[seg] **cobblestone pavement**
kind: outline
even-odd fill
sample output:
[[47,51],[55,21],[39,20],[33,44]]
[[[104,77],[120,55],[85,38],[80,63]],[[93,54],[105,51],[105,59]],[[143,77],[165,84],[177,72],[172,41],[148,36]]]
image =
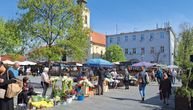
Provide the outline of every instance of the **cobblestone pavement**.
[[[48,110],[174,110],[175,108],[174,100],[174,96],[173,95],[171,96],[169,101],[169,105],[164,105],[162,101],[160,101],[159,94],[158,84],[155,82],[153,82],[148,85],[146,89],[146,95],[145,102],[142,103],[141,100],[138,89],[138,87],[132,86],[131,85],[129,90],[125,90],[124,88],[112,89],[111,89],[102,96],[99,96],[97,95],[90,97],[84,99],[86,100],[82,101],[78,101],[74,100],[71,104],[63,105],[58,105],[53,108],[47,109]],[[31,81],[34,82],[35,90],[41,92],[40,79],[39,77],[31,78]],[[176,86],[180,86],[181,85],[179,81],[177,84],[173,85],[173,88],[174,90]],[[47,94],[48,96],[51,92],[51,88],[50,87]]]

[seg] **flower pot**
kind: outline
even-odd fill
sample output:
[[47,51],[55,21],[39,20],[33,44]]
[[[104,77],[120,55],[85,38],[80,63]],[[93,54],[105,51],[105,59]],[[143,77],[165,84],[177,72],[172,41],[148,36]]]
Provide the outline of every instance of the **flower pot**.
[[77,99],[79,101],[83,101],[84,99],[84,95],[80,96],[78,96]]
[[186,97],[178,95],[176,95],[175,98],[175,110],[191,110],[191,103],[190,105],[191,98],[190,97]]

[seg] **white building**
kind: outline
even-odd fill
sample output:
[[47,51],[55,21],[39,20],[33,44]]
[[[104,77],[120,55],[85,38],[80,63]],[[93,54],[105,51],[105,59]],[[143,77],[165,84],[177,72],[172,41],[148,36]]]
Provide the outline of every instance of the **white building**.
[[140,61],[156,62],[157,63],[165,64],[169,65],[174,63],[175,44],[176,38],[175,34],[171,27],[168,27],[164,28],[159,28],[152,30],[147,30],[134,32],[124,33],[112,35],[107,35],[106,40],[106,46],[108,47],[114,44],[116,44],[120,46],[123,50],[128,61],[129,60],[136,59]]

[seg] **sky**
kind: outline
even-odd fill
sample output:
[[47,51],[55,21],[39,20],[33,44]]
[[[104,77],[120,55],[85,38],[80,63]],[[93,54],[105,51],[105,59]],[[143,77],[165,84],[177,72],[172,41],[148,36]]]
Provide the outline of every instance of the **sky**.
[[[87,6],[90,10],[91,14],[91,29],[94,31],[105,34],[109,35],[110,34],[123,33],[137,31],[141,31],[149,29],[155,29],[157,24],[158,26],[159,27],[164,27],[164,22],[169,22],[172,27],[176,33],[177,34],[179,34],[181,30],[180,29],[180,24],[184,23],[185,22],[190,23],[192,26],[193,22],[193,0],[87,0]],[[19,16],[15,15],[20,11],[17,8],[17,6],[18,0],[1,0],[0,5],[0,16],[6,19],[15,19]]]

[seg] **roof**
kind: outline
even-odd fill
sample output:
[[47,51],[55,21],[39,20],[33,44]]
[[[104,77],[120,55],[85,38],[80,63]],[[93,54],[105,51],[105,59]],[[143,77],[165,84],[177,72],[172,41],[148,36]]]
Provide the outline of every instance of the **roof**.
[[13,56],[9,55],[1,55],[0,58],[1,56],[1,61],[9,60],[12,61],[25,61],[27,59],[23,56],[19,55],[18,56],[14,58]]
[[109,35],[106,36],[109,37],[120,35],[133,34],[147,32],[160,31],[168,31],[168,30],[172,32],[174,35],[175,37],[175,32],[174,32],[172,27],[168,27],[164,28],[159,28],[147,30],[139,31],[129,32],[117,34]]
[[106,45],[106,35],[99,33],[95,32],[91,32],[91,42],[101,45]]

